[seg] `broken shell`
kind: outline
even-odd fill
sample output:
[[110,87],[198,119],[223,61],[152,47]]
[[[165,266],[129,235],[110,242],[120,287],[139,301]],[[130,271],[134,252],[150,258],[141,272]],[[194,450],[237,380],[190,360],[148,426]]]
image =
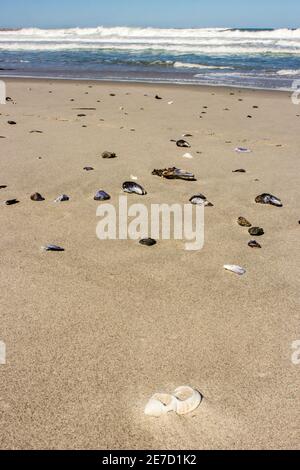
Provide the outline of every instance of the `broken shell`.
[[283,205],[280,199],[272,195],[267,193],[264,193],[256,197],[255,202],[257,203],[264,204],[268,204],[273,205],[278,207],[282,207]]
[[158,95],[157,96],[156,94],[155,99],[159,100],[163,99]]
[[65,251],[64,248],[54,245],[50,244],[48,245],[47,245],[43,247],[42,246],[43,251],[48,251],[61,252]]
[[177,399],[170,394],[160,393],[156,393],[151,397],[146,406],[144,412],[148,416],[155,417],[159,417],[171,411],[176,411],[177,405]]
[[185,153],[183,156],[183,158],[192,159],[193,159],[193,156],[189,153]]
[[16,199],[10,199],[12,200],[8,200],[4,203],[9,206],[12,205],[18,204],[20,202]]
[[110,152],[106,151],[102,153],[102,158],[106,159],[110,159],[118,157],[117,156],[114,152]]
[[246,270],[243,268],[237,265],[224,265],[224,269],[230,271],[239,275],[242,275],[246,273]]
[[58,203],[59,202],[69,201],[70,198],[67,195],[63,194],[59,196],[54,202]]
[[179,147],[183,147],[190,148],[191,146],[188,142],[182,139],[181,139],[177,141],[176,144]]
[[202,194],[197,194],[199,195],[196,195],[191,198],[190,199],[191,204],[198,205],[204,205],[205,207],[210,206],[208,207],[213,207],[213,204],[206,200],[208,199]]
[[109,200],[110,199],[110,195],[104,191],[103,190],[99,190],[94,197],[94,200],[99,201]]
[[251,150],[247,148],[242,147],[239,147],[235,148],[235,151],[238,153],[251,153]]
[[248,230],[248,231],[251,236],[260,236],[264,235],[264,230],[262,228],[258,227],[253,227]]
[[192,181],[196,181],[195,175],[191,173],[184,170],[181,170],[175,167],[171,168],[159,169],[154,169],[152,173],[152,175],[163,177],[167,179],[179,179]]
[[201,394],[196,390],[188,386],[182,386],[177,388],[174,392],[174,396],[175,396],[177,400],[176,413],[179,415],[183,415],[191,412],[195,410],[200,404],[203,398]]
[[137,183],[130,181],[131,182],[126,181],[128,182],[124,182],[122,186],[123,191],[129,193],[134,193],[140,195],[146,195],[147,193],[143,187]]
[[33,201],[43,201],[45,200],[41,194],[37,192],[33,194],[32,194],[30,198]]
[[142,245],[148,246],[152,246],[156,245],[157,241],[151,238],[146,238],[148,239],[142,239],[138,242]]
[[92,167],[84,167],[83,170],[88,171],[92,171],[95,169]]
[[246,173],[246,170],[244,169],[236,169],[238,170],[234,170],[231,172],[236,173]]
[[248,242],[248,246],[252,248],[262,248],[260,244],[255,240],[252,240]]
[[239,217],[237,222],[238,222],[239,225],[243,227],[251,227],[252,225],[248,220],[243,217]]

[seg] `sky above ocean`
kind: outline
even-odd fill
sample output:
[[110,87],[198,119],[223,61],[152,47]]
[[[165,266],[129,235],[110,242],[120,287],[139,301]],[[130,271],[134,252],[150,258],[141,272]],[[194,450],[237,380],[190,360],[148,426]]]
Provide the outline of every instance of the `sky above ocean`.
[[233,27],[238,28],[295,28],[300,27],[300,0],[253,0],[249,1],[237,0],[129,0],[40,0],[0,0],[0,27],[34,27],[45,28],[90,27],[99,25],[110,26],[126,25],[131,26],[149,26],[171,28]]

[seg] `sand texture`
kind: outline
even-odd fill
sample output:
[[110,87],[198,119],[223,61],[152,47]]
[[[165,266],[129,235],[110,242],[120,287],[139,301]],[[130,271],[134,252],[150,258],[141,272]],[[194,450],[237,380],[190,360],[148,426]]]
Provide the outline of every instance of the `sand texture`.
[[[299,449],[299,391],[300,367],[292,364],[292,342],[300,338],[300,255],[299,244],[300,106],[293,105],[288,93],[217,88],[105,83],[10,79],[7,83],[7,93],[13,100],[0,108],[0,166],[0,198],[0,286],[0,339],[7,344],[7,364],[0,366],[0,448],[7,449]],[[111,194],[111,203],[117,203],[122,184],[134,174],[147,191],[143,203],[187,203],[190,197],[201,191],[215,206],[205,208],[205,245],[201,251],[187,252],[181,240],[160,241],[151,248],[130,240],[101,241],[96,238],[96,210],[99,204],[92,198],[100,188]],[[144,406],[152,394],[158,391],[168,392],[185,383],[197,388],[205,397],[200,407],[190,415],[180,417],[174,413],[156,420],[143,415]],[[198,179],[194,182],[162,179],[151,174],[153,169],[175,166],[193,172]],[[241,215],[264,229],[265,235],[257,239],[263,248],[253,250],[246,245],[252,237],[236,222]],[[283,208],[254,203],[255,197],[265,191],[282,199]],[[190,133],[192,159],[182,158],[187,149],[177,148],[172,139],[179,139],[185,133]],[[51,242],[66,248],[64,253],[42,253],[40,247]],[[238,264],[247,270],[243,277],[223,270],[223,264]],[[43,194],[45,202],[32,202],[29,197],[34,191]],[[116,159],[101,159],[101,153],[106,150],[116,152]],[[70,195],[70,201],[56,204],[52,201],[61,194]],[[251,148],[250,154],[238,154],[233,150],[238,146]],[[3,202],[15,198],[21,202],[7,207]],[[141,202],[140,196],[130,195],[130,202]],[[95,171],[84,172],[85,165],[93,167]],[[242,167],[247,173],[232,173]],[[97,108],[91,111],[73,108]]]

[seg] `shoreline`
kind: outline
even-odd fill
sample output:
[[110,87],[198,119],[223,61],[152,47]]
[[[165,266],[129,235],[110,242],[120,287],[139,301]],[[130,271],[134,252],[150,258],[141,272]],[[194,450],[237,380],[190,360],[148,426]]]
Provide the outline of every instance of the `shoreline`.
[[52,81],[59,83],[72,84],[72,83],[87,84],[95,84],[127,86],[135,87],[139,86],[143,86],[151,88],[158,88],[156,87],[193,90],[198,88],[205,91],[213,91],[218,90],[222,91],[247,92],[283,94],[292,94],[293,90],[274,89],[249,87],[243,87],[236,85],[220,85],[202,84],[198,83],[192,84],[164,82],[148,82],[129,80],[112,80],[100,79],[78,78],[47,77],[23,76],[18,76],[0,75],[0,80],[4,79],[13,82],[31,81],[35,83],[42,83]]

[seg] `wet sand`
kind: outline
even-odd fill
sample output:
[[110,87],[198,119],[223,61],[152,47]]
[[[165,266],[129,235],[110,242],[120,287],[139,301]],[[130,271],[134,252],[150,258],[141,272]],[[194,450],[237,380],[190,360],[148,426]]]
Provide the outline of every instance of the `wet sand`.
[[[7,79],[7,94],[15,101],[0,106],[0,155],[0,184],[8,187],[0,190],[1,259],[0,339],[7,344],[7,364],[0,366],[0,448],[7,449],[271,449],[299,448],[299,390],[300,366],[291,364],[292,342],[300,338],[299,288],[300,266],[299,236],[300,106],[293,105],[288,93],[218,88],[39,80]],[[205,208],[205,245],[201,251],[186,252],[183,241],[159,241],[155,247],[140,246],[137,241],[99,241],[96,236],[98,202],[92,200],[96,191],[103,188],[117,203],[123,182],[130,179],[134,174],[149,193],[141,200],[148,206],[152,203],[185,203],[196,193],[202,192],[215,206]],[[196,411],[184,417],[171,414],[159,419],[143,415],[144,406],[152,394],[160,390],[168,392],[182,384],[189,384],[202,392],[205,400]],[[197,182],[163,180],[151,174],[153,169],[173,166],[194,172]],[[246,245],[252,237],[236,223],[239,216],[246,217],[255,226],[263,227],[266,235],[257,238],[263,249],[251,249]],[[255,197],[265,191],[282,199],[283,208],[254,204]],[[187,149],[178,149],[172,139],[179,139],[185,133],[190,133],[192,159],[182,158]],[[42,253],[39,247],[52,242],[65,248],[64,253]],[[244,266],[247,272],[240,277],[223,269],[224,263]],[[117,152],[118,158],[105,160],[100,157],[104,150]],[[45,197],[45,202],[31,202],[30,195],[37,191]],[[62,193],[70,195],[70,201],[59,204],[52,202]],[[239,146],[251,148],[251,154],[238,154],[233,150]],[[15,198],[21,202],[6,207],[3,202]],[[131,202],[141,202],[140,196],[130,195]],[[245,168],[247,173],[231,173],[238,168]],[[83,172],[85,166],[92,166],[95,171]],[[78,110],[73,108],[97,108],[93,110]],[[164,99],[155,100],[156,93]]]

